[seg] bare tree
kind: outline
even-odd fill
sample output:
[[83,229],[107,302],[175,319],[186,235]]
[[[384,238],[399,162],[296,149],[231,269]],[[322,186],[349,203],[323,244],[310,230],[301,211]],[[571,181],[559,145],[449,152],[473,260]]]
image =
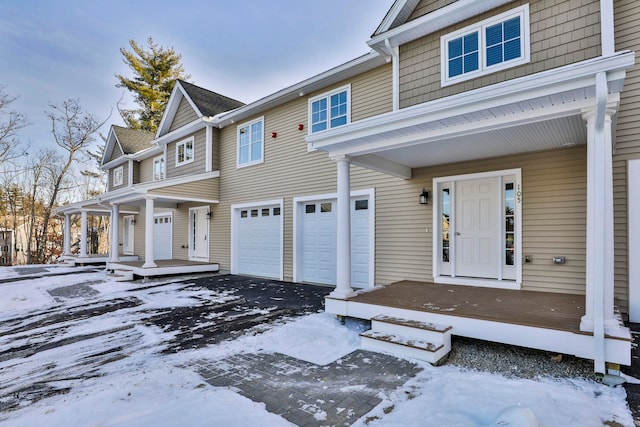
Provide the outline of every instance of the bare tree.
[[27,117],[20,113],[10,109],[12,103],[18,98],[9,96],[5,91],[4,86],[0,86],[0,165],[1,165],[26,153],[26,147],[22,147],[17,137],[18,131],[28,125]]
[[67,155],[61,164],[60,168],[52,172],[50,193],[45,204],[42,228],[44,232],[41,238],[37,259],[43,261],[44,249],[47,245],[49,224],[52,212],[57,203],[59,194],[63,187],[64,180],[72,165],[84,151],[88,149],[94,140],[94,136],[98,130],[106,121],[99,121],[93,115],[82,110],[78,100],[69,99],[60,105],[49,104],[50,110],[46,114],[51,122],[52,134],[57,145],[66,151]]

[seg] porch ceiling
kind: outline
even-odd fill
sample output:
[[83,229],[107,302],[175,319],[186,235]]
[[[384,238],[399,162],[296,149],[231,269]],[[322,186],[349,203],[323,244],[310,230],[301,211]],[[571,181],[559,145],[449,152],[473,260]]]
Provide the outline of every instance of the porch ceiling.
[[[579,114],[540,122],[508,127],[466,135],[437,138],[430,138],[426,136],[422,139],[417,139],[414,144],[376,152],[374,156],[410,168],[414,168],[523,153],[554,149],[586,143],[586,126]],[[371,155],[366,155],[359,156],[352,156],[353,163],[365,165],[373,160]]]

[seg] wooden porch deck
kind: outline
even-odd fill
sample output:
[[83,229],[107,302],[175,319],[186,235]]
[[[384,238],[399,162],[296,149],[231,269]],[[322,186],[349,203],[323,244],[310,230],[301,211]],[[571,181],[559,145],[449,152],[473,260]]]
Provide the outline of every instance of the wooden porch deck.
[[[354,296],[344,299],[325,297],[325,311],[338,315],[370,320],[379,315],[396,317],[410,321],[433,323],[452,327],[452,335],[503,343],[572,355],[593,360],[595,356],[595,341],[592,333],[580,330],[581,319],[585,312],[585,296],[578,295],[531,291],[513,290],[411,281],[402,281],[390,285],[361,292]],[[627,365],[631,364],[631,333],[621,324],[615,335],[605,335],[605,361]]]
[[532,291],[498,289],[494,288],[439,284],[413,281],[401,281],[348,299],[348,301],[461,317],[549,329],[580,333],[579,329],[581,318],[585,313],[585,296]]

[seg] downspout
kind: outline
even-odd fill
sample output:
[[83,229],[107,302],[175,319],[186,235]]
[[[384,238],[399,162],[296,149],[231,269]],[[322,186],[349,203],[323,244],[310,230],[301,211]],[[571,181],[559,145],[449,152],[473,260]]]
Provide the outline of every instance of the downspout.
[[399,75],[400,71],[399,56],[398,47],[392,47],[389,39],[385,39],[385,44],[386,50],[392,59],[392,93],[393,111],[399,110]]
[[[599,274],[594,278],[593,303],[593,321],[594,351],[594,367],[596,373],[606,374],[605,328],[604,321],[604,286],[606,279],[606,270],[603,257],[598,257],[598,263],[602,264],[596,270]],[[604,134],[604,127],[606,107],[608,95],[608,86],[606,72],[600,72],[595,75],[596,97],[596,104],[594,124],[594,144],[597,148],[603,146],[606,142]],[[606,241],[606,227],[596,227],[596,232],[601,235],[597,240],[601,245]],[[604,218],[597,218],[595,224],[602,223],[597,221],[598,219],[604,222]]]
[[613,0],[600,0],[601,40],[602,56],[612,56],[615,52],[615,41],[614,18],[614,11]]

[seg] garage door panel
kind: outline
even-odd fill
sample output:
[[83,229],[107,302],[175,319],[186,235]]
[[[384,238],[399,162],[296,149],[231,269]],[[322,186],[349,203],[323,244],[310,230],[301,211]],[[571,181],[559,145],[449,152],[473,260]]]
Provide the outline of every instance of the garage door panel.
[[[329,284],[336,285],[336,238],[337,234],[335,201],[327,201],[307,202],[299,207],[302,220],[302,280],[306,282]],[[368,200],[351,202],[352,216],[351,226],[352,263],[352,284],[357,287],[365,287],[369,285],[369,262],[370,230]]]
[[238,210],[233,214],[239,216],[237,233],[238,251],[238,273],[265,277],[280,278],[281,274],[281,234],[280,208],[271,206]]

